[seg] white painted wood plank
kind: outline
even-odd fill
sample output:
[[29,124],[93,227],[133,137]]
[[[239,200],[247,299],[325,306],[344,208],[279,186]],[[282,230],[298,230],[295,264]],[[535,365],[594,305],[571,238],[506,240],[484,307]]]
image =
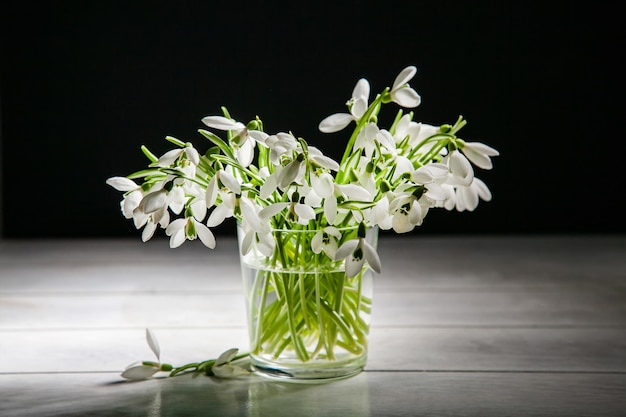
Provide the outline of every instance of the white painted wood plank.
[[[427,326],[555,326],[626,325],[626,305],[621,294],[599,290],[593,291],[584,290],[493,292],[394,290],[375,289],[374,295],[372,324],[376,326],[416,325]],[[139,293],[81,294],[0,296],[0,330],[70,328],[84,329],[165,326],[193,327],[202,326],[246,326],[244,290],[216,290],[211,292]]]
[[[443,329],[421,328],[373,328],[369,340],[368,370],[389,371],[501,371],[626,372],[626,332],[614,329],[477,329],[453,328]],[[125,330],[75,331],[0,332],[0,373],[15,372],[65,372],[120,371],[127,365],[138,360],[154,360],[145,340],[143,328]],[[163,361],[177,365],[212,358],[228,348],[236,347],[243,351],[249,349],[246,328],[230,329],[203,328],[182,330],[167,328],[152,328],[160,342]]]

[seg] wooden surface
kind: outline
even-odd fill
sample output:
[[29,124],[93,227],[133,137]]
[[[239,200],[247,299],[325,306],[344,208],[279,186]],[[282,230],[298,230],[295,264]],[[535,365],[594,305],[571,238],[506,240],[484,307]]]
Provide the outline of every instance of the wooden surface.
[[232,381],[193,376],[128,383],[118,373],[133,361],[153,359],[144,339],[144,328],[152,328],[160,341],[163,362],[178,364],[210,358],[231,347],[247,348],[247,330],[236,243],[233,238],[218,238],[218,249],[210,251],[192,241],[173,251],[160,239],[143,244],[138,240],[70,240],[0,241],[0,416],[177,416],[182,415],[309,416],[626,416],[626,236],[441,237],[392,237],[385,234],[378,243],[384,272],[376,278],[369,358],[366,372],[349,379],[321,385],[302,385],[273,382],[254,376]]

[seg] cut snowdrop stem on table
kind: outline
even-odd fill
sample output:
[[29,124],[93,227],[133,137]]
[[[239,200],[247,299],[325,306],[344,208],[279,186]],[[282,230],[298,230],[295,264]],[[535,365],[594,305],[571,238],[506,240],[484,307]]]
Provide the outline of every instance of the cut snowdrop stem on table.
[[190,363],[177,367],[164,363],[160,363],[160,348],[156,336],[152,330],[146,328],[146,340],[151,350],[157,358],[157,361],[142,361],[136,362],[128,366],[121,375],[125,379],[135,381],[149,379],[159,372],[167,372],[169,377],[194,372],[200,372],[210,376],[214,376],[222,378],[234,378],[249,374],[248,370],[232,363],[249,356],[247,353],[239,354],[236,348],[229,349],[221,354],[217,359],[212,359],[197,363]]

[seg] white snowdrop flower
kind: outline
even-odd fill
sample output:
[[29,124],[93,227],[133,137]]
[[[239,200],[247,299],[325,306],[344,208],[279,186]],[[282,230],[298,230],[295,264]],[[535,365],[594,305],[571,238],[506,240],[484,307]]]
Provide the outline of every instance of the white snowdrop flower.
[[412,231],[417,226],[421,224],[424,216],[421,205],[417,201],[417,197],[411,194],[399,196],[389,204],[389,212],[392,213],[392,228],[397,233],[406,233]]
[[373,154],[376,149],[376,141],[380,130],[376,124],[372,122],[365,125],[359,132],[355,141],[354,150],[363,149],[367,158],[371,158]]
[[309,160],[313,162],[322,167],[332,171],[339,171],[339,164],[331,158],[327,156],[323,155],[323,153],[317,148],[313,146],[308,146],[308,156]]
[[275,166],[281,165],[281,157],[290,153],[298,148],[298,142],[292,134],[281,132],[275,135],[269,136],[266,141],[266,145],[270,150],[270,160]]
[[408,108],[413,108],[418,106],[421,102],[421,97],[410,87],[408,83],[415,75],[417,71],[417,68],[413,66],[409,66],[401,71],[396,78],[390,92],[391,100],[403,107]]
[[449,173],[449,169],[447,165],[440,163],[432,163],[423,166],[414,171],[411,175],[411,179],[415,182],[419,184],[428,184],[432,183],[443,184],[445,181]]
[[146,340],[149,347],[156,357],[158,362],[136,362],[128,366],[121,375],[124,378],[130,380],[143,380],[151,377],[158,372],[162,370],[162,366],[160,363],[160,350],[158,342],[155,335],[150,329],[146,329]]
[[345,128],[353,121],[358,121],[364,115],[367,110],[370,90],[370,86],[367,80],[362,78],[357,83],[353,90],[351,99],[346,103],[349,109],[350,113],[338,113],[330,115],[320,122],[319,126],[319,130],[325,133],[330,133],[337,132]]
[[222,191],[218,191],[218,192],[221,199],[221,203],[215,207],[209,216],[207,222],[207,226],[211,227],[215,227],[223,223],[225,219],[233,217],[235,209],[236,203],[236,195],[230,192]]
[[329,226],[317,231],[311,241],[311,248],[314,253],[318,254],[323,251],[329,258],[334,259],[338,248],[338,239],[341,239],[342,235],[338,229],[332,226]]
[[236,356],[238,352],[238,349],[234,348],[228,350],[224,352],[216,359],[214,364],[211,369],[212,373],[216,376],[222,378],[235,378],[240,376],[247,375],[251,372],[239,366],[233,365],[232,366],[231,362]]
[[208,227],[203,224],[192,217],[180,218],[170,223],[166,229],[166,233],[170,238],[170,248],[176,248],[183,244],[187,240],[192,240],[199,238],[204,245],[210,249],[214,249],[216,244],[214,236]]
[[472,183],[468,186],[457,186],[456,191],[455,207],[457,211],[473,211],[478,205],[480,198],[484,201],[490,201],[492,197],[490,190],[484,182],[477,178],[473,178]]
[[447,164],[450,174],[448,182],[451,182],[451,185],[456,185],[469,186],[474,178],[474,171],[468,159],[461,153],[457,151],[451,151],[442,161],[442,163]]
[[346,242],[339,247],[335,255],[335,260],[340,260],[345,259],[345,269],[347,277],[354,277],[362,271],[365,260],[374,271],[380,273],[381,269],[380,259],[374,247],[365,240],[366,234],[365,227],[362,222],[359,226],[358,237]]
[[125,177],[115,176],[117,177],[112,177],[106,180],[106,184],[114,188],[119,191],[125,192],[132,191],[136,190],[140,188],[135,182]]
[[301,196],[297,189],[290,194],[290,202],[278,202],[265,207],[259,212],[259,216],[264,219],[267,219],[275,216],[282,212],[287,208],[289,208],[287,215],[287,219],[295,220],[300,224],[307,225],[309,220],[312,220],[316,217],[314,209],[308,205],[300,202]]
[[254,150],[257,141],[264,144],[269,135],[261,131],[254,129],[248,129],[244,124],[222,116],[206,116],[201,120],[205,125],[220,130],[233,132],[233,138],[230,143],[233,147],[238,161],[245,167],[249,166],[254,156]]
[[466,142],[461,145],[460,149],[463,153],[472,163],[480,168],[488,170],[492,169],[493,165],[490,157],[499,155],[499,152],[497,150],[482,143],[476,142]]
[[297,157],[287,164],[280,172],[276,178],[277,185],[281,190],[285,190],[287,188],[292,184],[303,184],[304,175],[306,170],[306,165],[303,154],[298,154]]

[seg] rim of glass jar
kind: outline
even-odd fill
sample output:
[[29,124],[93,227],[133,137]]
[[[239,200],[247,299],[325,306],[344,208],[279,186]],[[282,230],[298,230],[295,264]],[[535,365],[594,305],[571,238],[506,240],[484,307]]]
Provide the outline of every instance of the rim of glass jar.
[[[332,227],[340,232],[358,230],[359,224],[352,226],[348,226],[338,227],[331,225],[327,225],[321,228],[317,229],[296,229],[274,228],[270,228],[271,233],[277,232],[300,233],[315,233],[319,231],[323,231],[326,227]],[[241,221],[237,220],[237,228],[241,227]],[[366,230],[370,230],[378,227],[374,226],[372,227],[367,227]]]

